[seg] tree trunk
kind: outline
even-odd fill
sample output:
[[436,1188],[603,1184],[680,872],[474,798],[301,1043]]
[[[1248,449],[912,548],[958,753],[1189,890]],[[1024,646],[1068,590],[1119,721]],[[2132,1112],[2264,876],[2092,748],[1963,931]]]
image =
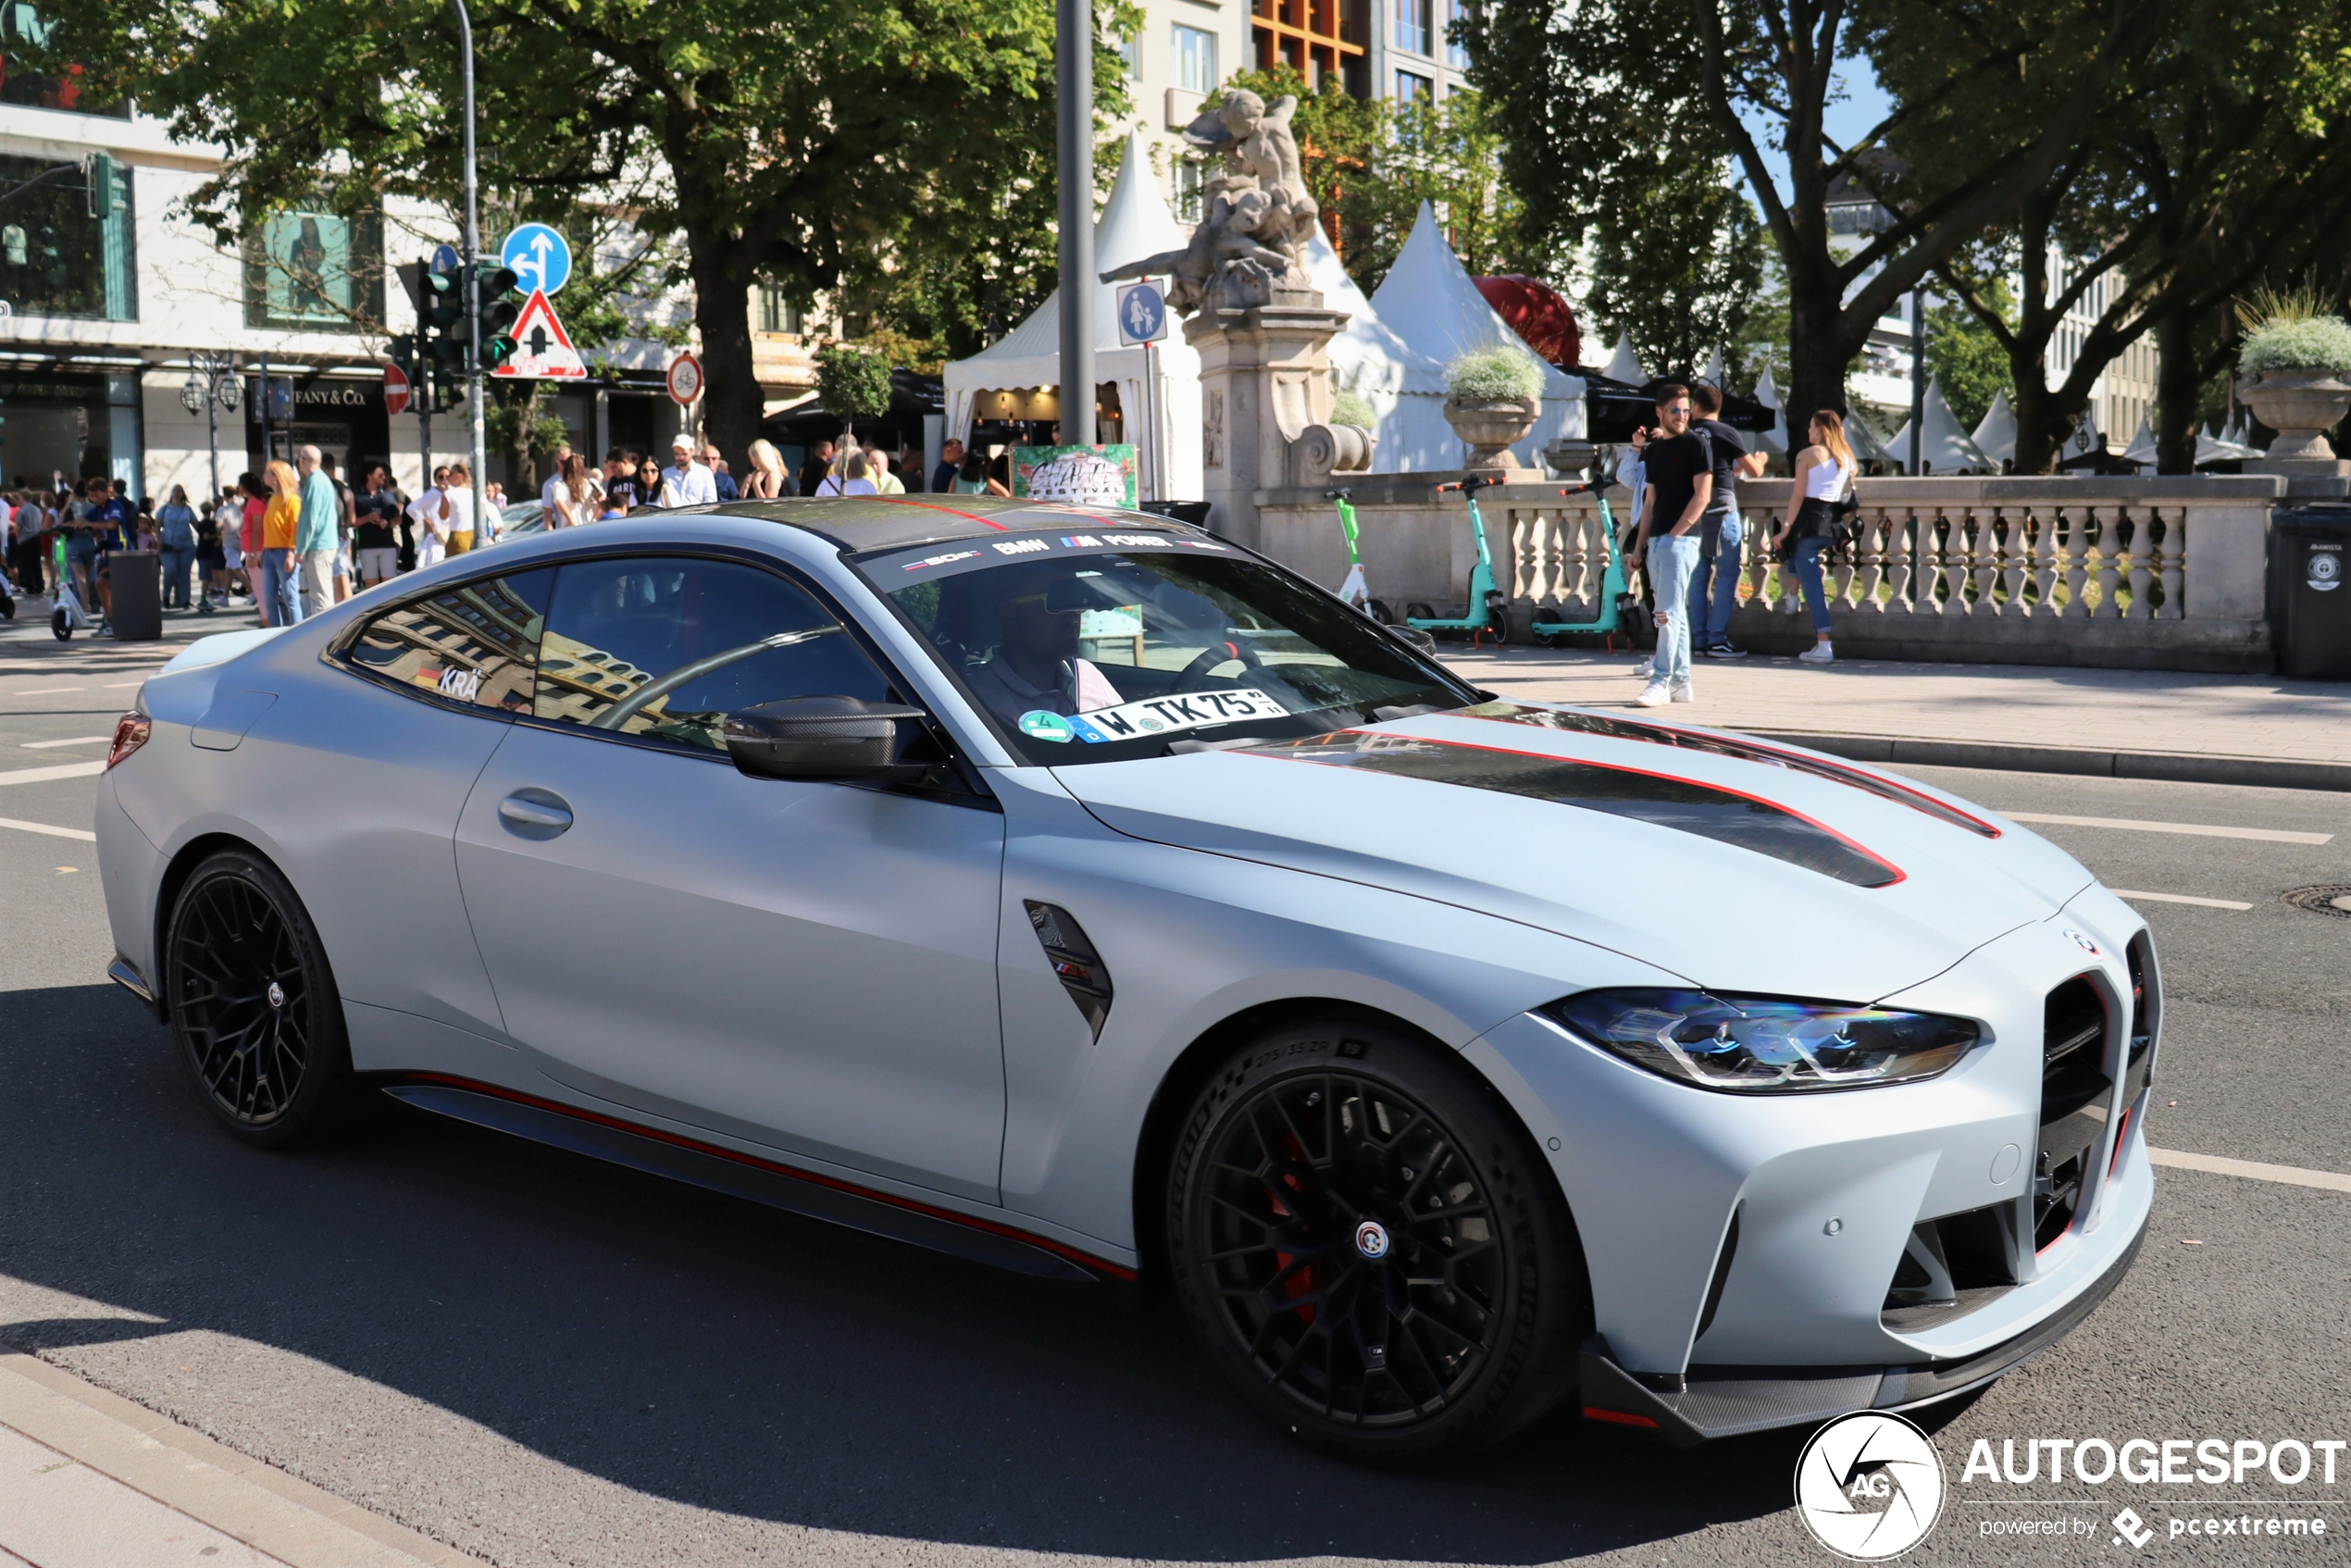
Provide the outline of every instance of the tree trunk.
[[[750,321],[748,268],[741,265],[742,242],[708,222],[690,219],[685,226],[703,375],[703,440],[717,446],[736,472],[745,472],[750,443],[759,436],[763,398],[754,373]],[[715,199],[706,202],[681,201],[687,213],[722,210]]]
[[1840,291],[1833,270],[1810,267],[1789,274],[1791,377],[1786,394],[1787,428],[1791,452],[1804,444],[1805,425],[1814,412],[1825,409],[1845,413],[1847,407],[1845,379],[1854,353],[1843,340]]
[[2160,356],[2157,404],[2158,473],[2192,474],[2197,443],[2201,384],[2199,357],[2196,351],[2196,322],[2188,310],[2180,307],[2166,314],[2156,322],[2155,333]]

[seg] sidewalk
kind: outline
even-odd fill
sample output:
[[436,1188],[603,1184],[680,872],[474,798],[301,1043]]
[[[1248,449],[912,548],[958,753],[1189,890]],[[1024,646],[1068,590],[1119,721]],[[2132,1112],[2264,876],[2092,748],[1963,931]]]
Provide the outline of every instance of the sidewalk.
[[[1693,673],[1698,703],[1652,711],[1659,720],[1770,734],[1864,761],[2351,790],[2351,684],[2155,671],[1844,661],[1822,668],[1756,656],[1739,661],[1698,660]],[[1639,655],[1511,647],[1475,651],[1445,645],[1441,656],[1462,676],[1504,697],[1604,707],[1628,707],[1642,687],[1630,672]]]
[[0,1344],[0,1561],[40,1568],[457,1568],[476,1560],[375,1515],[24,1353]]

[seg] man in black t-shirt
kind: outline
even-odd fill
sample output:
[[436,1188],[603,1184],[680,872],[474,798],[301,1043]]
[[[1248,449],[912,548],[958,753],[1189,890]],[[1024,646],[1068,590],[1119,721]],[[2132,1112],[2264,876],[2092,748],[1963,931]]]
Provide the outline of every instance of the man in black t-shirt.
[[1713,443],[1704,431],[1692,429],[1689,390],[1679,382],[1665,382],[1655,392],[1658,424],[1643,452],[1646,473],[1645,499],[1634,548],[1636,558],[1642,558],[1654,593],[1658,637],[1650,683],[1635,702],[1645,708],[1695,700],[1690,673],[1692,642],[1688,601],[1689,584],[1698,560],[1698,527],[1714,490]]
[[354,565],[363,588],[373,588],[398,574],[399,541],[396,530],[403,511],[400,498],[391,486],[388,471],[382,463],[369,462],[360,475],[360,490],[353,495],[353,542]]
[[1691,429],[1706,436],[1712,446],[1712,492],[1699,526],[1699,559],[1690,592],[1694,649],[1712,658],[1746,657],[1727,638],[1730,617],[1735,608],[1744,523],[1736,504],[1737,479],[1760,476],[1765,462],[1760,453],[1748,453],[1740,433],[1719,420],[1723,397],[1718,386],[1701,380],[1690,389],[1695,413]]
[[647,504],[642,494],[637,475],[639,454],[632,450],[616,450],[607,455],[603,479],[604,512],[607,516],[625,516]]
[[818,488],[828,475],[836,454],[835,442],[827,439],[819,441],[811,450],[797,477],[801,494],[805,497],[818,494]]

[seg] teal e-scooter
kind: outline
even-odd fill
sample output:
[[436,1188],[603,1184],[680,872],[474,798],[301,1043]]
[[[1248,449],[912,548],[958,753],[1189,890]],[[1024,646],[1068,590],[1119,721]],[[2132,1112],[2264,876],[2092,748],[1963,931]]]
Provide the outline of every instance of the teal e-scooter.
[[1631,633],[1623,624],[1621,602],[1628,593],[1628,580],[1618,548],[1612,511],[1603,492],[1617,481],[1606,477],[1562,491],[1561,494],[1595,493],[1598,498],[1599,525],[1607,554],[1603,580],[1598,597],[1600,614],[1597,619],[1579,623],[1547,619],[1538,608],[1530,630],[1539,641],[1554,646],[1557,639],[1567,634],[1601,634],[1605,639],[1604,647],[1611,650],[1616,637],[1623,634],[1630,645]]
[[1475,492],[1506,481],[1473,475],[1461,481],[1436,487],[1438,494],[1458,491],[1465,495],[1478,562],[1471,571],[1467,612],[1461,617],[1438,617],[1424,603],[1407,605],[1406,626],[1427,632],[1466,632],[1474,647],[1483,636],[1492,635],[1499,642],[1506,638],[1505,597],[1496,585],[1486,536]]

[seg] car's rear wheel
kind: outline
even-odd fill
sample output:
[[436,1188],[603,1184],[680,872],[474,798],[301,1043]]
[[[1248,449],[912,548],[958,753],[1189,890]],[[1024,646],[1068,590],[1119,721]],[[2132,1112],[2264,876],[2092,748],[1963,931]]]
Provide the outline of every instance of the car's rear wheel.
[[1275,1029],[1234,1053],[1200,1094],[1178,1138],[1170,1173],[1168,1234],[1172,1282],[1196,1330],[1227,1377],[1270,1419],[1312,1446],[1352,1459],[1400,1462],[1470,1452],[1497,1441],[1550,1409],[1572,1389],[1589,1307],[1580,1250],[1567,1209],[1524,1126],[1464,1066],[1402,1029],[1336,1017]]
[[283,1147],[317,1139],[339,1128],[353,1098],[353,1077],[340,998],[317,933],[292,887],[276,868],[250,851],[229,851],[211,856],[190,874],[175,899],[166,938],[165,979],[176,1041],[205,1107],[233,1136],[259,1147]]

